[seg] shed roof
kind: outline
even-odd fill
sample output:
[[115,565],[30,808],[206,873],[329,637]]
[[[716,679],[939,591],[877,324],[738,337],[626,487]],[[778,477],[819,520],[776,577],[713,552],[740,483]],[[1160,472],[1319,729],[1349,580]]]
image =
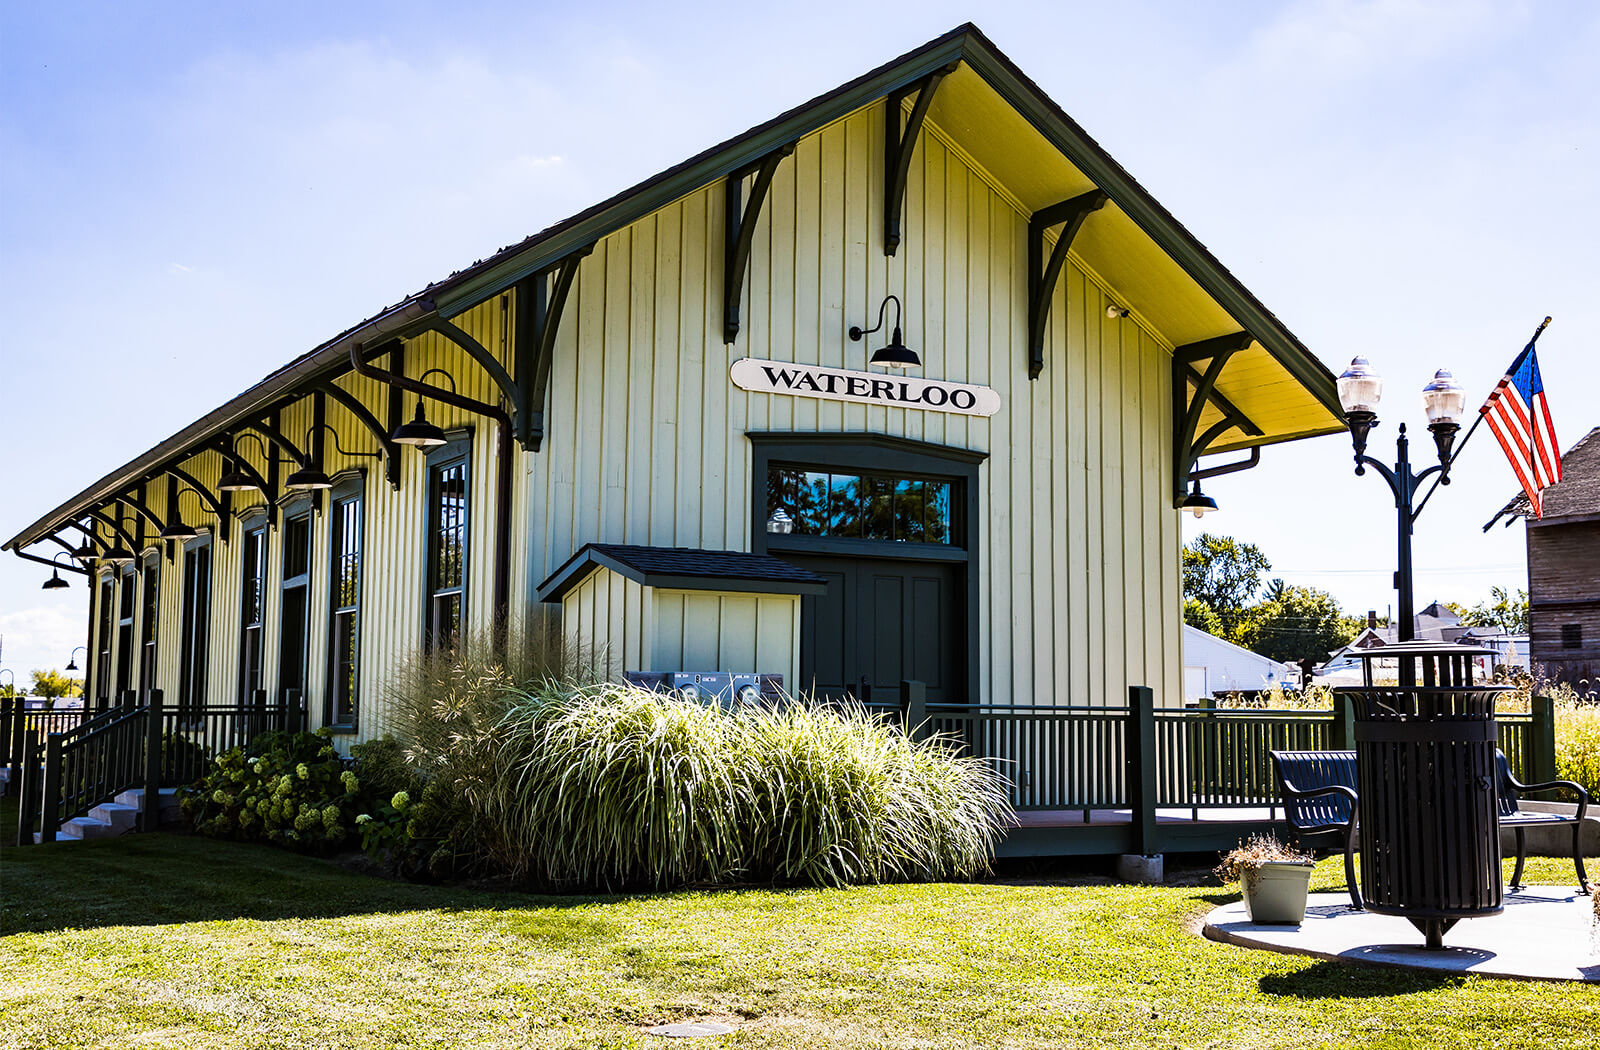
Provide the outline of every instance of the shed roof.
[[772,594],[823,594],[827,588],[823,577],[771,555],[734,551],[591,543],[581,549],[538,588],[541,601],[556,602],[591,573],[603,567],[646,586],[691,590],[738,591]]
[[[942,127],[1013,192],[1023,207],[1034,211],[1094,187],[1104,192],[1110,202],[1074,243],[1073,253],[1087,258],[1162,334],[1181,345],[1244,330],[1251,342],[1232,359],[1215,387],[1263,432],[1253,435],[1236,428],[1216,438],[1211,453],[1343,430],[1333,374],[1185,228],[970,22],[848,82],[430,285],[307,352],[169,438],[90,485],[0,545],[0,550],[28,545],[48,535],[272,405],[349,370],[349,350],[415,334],[434,318],[451,318],[681,197],[740,170],[773,151],[952,65],[929,110],[929,124]],[[1202,431],[1222,417],[1212,405],[1199,421]]]

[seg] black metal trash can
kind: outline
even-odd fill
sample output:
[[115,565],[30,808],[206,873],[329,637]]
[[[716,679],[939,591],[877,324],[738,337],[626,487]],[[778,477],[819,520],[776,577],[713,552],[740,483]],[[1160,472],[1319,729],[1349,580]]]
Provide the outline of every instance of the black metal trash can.
[[1348,690],[1354,705],[1362,895],[1370,911],[1407,917],[1425,936],[1428,949],[1442,949],[1442,935],[1462,918],[1492,915],[1504,910],[1497,812],[1495,697],[1503,690],[1495,688],[1366,688]]

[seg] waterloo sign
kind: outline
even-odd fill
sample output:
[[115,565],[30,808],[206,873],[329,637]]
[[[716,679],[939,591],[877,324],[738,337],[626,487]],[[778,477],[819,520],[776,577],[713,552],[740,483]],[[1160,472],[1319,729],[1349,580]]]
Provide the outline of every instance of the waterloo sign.
[[1002,407],[999,394],[991,387],[802,364],[745,358],[735,361],[730,367],[730,378],[735,385],[744,390],[881,406],[990,417]]

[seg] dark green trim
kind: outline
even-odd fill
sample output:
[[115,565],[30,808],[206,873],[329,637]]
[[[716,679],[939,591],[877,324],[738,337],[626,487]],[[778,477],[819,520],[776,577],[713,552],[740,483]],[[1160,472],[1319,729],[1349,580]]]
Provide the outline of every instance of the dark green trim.
[[967,698],[977,704],[982,697],[979,665],[981,500],[980,468],[989,453],[876,433],[752,432],[745,434],[752,447],[750,524],[752,553],[764,554],[806,550],[793,536],[775,537],[766,531],[767,476],[772,465],[809,466],[816,469],[855,469],[950,480],[959,493],[951,498],[957,519],[951,523],[961,545],[909,544],[861,540],[859,546],[843,539],[807,538],[827,544],[819,552],[862,556],[964,561],[966,655],[965,668]]
[[[390,440],[389,436],[393,428],[386,430],[373,413],[353,395],[339,387],[331,381],[318,385],[317,390],[347,409],[376,440],[383,455],[385,477],[393,489],[399,489],[399,446]],[[391,393],[385,393],[391,399],[395,396]],[[392,389],[384,386],[383,390],[388,392]]]
[[927,113],[942,78],[956,71],[960,63],[953,62],[926,75],[915,86],[916,100],[902,127],[903,102],[912,92],[913,88],[902,88],[888,94],[885,101],[884,178],[883,218],[884,255],[894,256],[902,239],[901,222],[910,164]]
[[[1028,239],[1029,354],[1028,367],[1030,381],[1037,379],[1044,365],[1044,335],[1056,288],[1070,247],[1088,216],[1102,208],[1108,199],[1102,191],[1094,190],[1035,212],[1029,222]],[[1043,250],[1044,233],[1050,227],[1059,224],[1064,226],[1046,262]]]

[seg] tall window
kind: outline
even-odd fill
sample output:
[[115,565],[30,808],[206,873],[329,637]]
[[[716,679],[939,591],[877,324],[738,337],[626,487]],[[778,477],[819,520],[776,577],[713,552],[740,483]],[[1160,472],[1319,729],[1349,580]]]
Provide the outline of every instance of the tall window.
[[430,647],[449,648],[456,643],[465,620],[465,593],[469,501],[469,439],[463,438],[434,450],[429,457],[429,556],[428,560],[426,641]]
[[99,618],[96,640],[96,656],[94,672],[97,706],[103,709],[109,705],[112,694],[115,611],[115,589],[112,577],[109,573],[100,577],[97,602]]
[[159,555],[152,555],[144,562],[141,576],[140,663],[139,690],[147,698],[155,686],[156,674],[156,643],[159,608]]
[[338,486],[334,491],[331,510],[330,563],[331,618],[329,635],[330,649],[329,684],[325,725],[355,729],[358,718],[359,603],[360,599],[362,536],[362,505],[360,479],[351,484]]
[[180,630],[181,646],[179,684],[179,701],[183,708],[193,710],[205,704],[208,659],[212,550],[207,540],[201,540],[186,548],[184,556],[182,609]]
[[265,524],[245,531],[242,550],[242,576],[240,665],[240,703],[253,703],[262,685],[262,669],[267,541]]
[[285,702],[297,702],[305,694],[309,616],[309,586],[311,561],[310,514],[308,510],[286,518],[283,527],[283,571],[279,673],[279,690]]
[[116,698],[119,703],[133,684],[133,666],[135,657],[134,638],[137,580],[133,567],[129,565],[120,571],[118,583],[116,678]]

